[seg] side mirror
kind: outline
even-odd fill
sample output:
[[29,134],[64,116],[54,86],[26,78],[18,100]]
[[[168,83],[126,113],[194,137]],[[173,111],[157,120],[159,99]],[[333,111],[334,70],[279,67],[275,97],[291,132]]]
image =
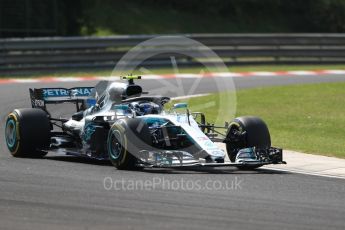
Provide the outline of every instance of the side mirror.
[[187,109],[188,108],[188,104],[186,103],[176,103],[178,104],[174,104],[173,109],[177,109],[186,108]]
[[126,104],[116,104],[118,105],[114,105],[113,108],[113,109],[118,110],[128,110],[129,108],[130,107]]

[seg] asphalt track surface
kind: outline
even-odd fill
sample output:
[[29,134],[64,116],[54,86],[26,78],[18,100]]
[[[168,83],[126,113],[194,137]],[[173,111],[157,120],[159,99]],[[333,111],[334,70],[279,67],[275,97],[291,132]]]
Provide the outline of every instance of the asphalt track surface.
[[[4,121],[7,113],[15,108],[29,107],[28,88],[48,86],[41,84],[0,85],[1,124],[0,129],[2,140],[0,158],[0,229],[157,229],[314,229],[345,229],[345,180],[313,176],[268,170],[240,171],[230,168],[220,168],[216,170],[169,170],[119,171],[106,162],[100,162],[58,155],[49,153],[44,159],[20,159],[11,157],[4,144]],[[252,77],[234,78],[236,89],[275,85],[315,82],[345,81],[345,76],[337,76]],[[220,90],[212,84],[212,79],[204,79],[193,93],[205,93]],[[142,83],[146,89],[152,89],[160,85],[154,80],[143,80]],[[50,83],[49,86],[61,86],[68,87],[75,86],[77,83]],[[183,85],[188,88],[195,79],[183,79]],[[77,85],[92,85],[92,82],[82,82]],[[61,109],[53,112],[64,113]],[[166,93],[176,97],[171,91]]]

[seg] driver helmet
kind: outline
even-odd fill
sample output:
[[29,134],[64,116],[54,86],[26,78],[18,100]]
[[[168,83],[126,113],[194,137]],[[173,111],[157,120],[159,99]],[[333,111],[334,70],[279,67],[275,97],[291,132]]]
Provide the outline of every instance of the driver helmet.
[[131,104],[130,102],[130,106],[136,113],[136,115],[141,116],[149,114],[157,114],[161,113],[161,109],[162,110],[160,106],[152,102],[132,102]]

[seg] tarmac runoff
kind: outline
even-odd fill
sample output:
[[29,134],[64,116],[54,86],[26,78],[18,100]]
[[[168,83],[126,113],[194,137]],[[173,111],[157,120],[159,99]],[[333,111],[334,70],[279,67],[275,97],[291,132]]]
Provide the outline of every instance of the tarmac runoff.
[[277,170],[282,171],[287,171],[295,173],[299,173],[303,174],[319,176],[338,178],[345,179],[345,159],[343,159],[318,155],[301,153],[299,152],[287,150],[283,151],[283,157],[287,164],[285,165],[271,165],[265,166],[265,168]]
[[[319,155],[309,154],[283,149],[283,160],[287,162],[287,164],[269,165],[261,167],[263,168],[273,170],[290,172],[295,173],[310,175],[328,177],[334,178],[345,179],[345,159],[323,156]],[[225,151],[225,144],[221,143],[217,143],[218,146]],[[225,161],[230,161],[227,156]]]

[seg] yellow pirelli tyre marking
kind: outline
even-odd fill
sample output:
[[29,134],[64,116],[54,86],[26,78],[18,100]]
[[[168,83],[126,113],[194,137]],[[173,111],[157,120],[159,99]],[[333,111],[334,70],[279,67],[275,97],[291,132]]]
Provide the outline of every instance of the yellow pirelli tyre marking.
[[124,148],[123,156],[120,162],[120,164],[124,163],[125,160],[127,156],[127,138],[125,134],[123,133],[125,133],[125,129],[122,125],[118,124],[113,124],[113,126],[111,128],[112,131],[115,127],[121,132],[123,141],[122,146],[122,148]]
[[127,138],[125,134],[123,132],[123,136],[124,148],[124,155],[122,159],[121,160],[121,164],[124,163],[124,162],[126,158],[128,153],[127,148]]
[[238,127],[240,131],[242,129],[241,125],[238,123],[233,121],[233,123],[232,121],[229,125],[229,127],[234,126]]
[[125,131],[125,129],[122,125],[118,124],[114,124],[113,127],[115,126],[121,131],[124,133]]
[[10,151],[13,153],[17,153],[18,150],[20,145],[20,139],[19,126],[19,122],[17,117],[16,114],[12,113],[11,112],[8,116],[8,118],[13,118],[15,120],[16,126],[16,136],[17,142],[16,147],[14,151]]

